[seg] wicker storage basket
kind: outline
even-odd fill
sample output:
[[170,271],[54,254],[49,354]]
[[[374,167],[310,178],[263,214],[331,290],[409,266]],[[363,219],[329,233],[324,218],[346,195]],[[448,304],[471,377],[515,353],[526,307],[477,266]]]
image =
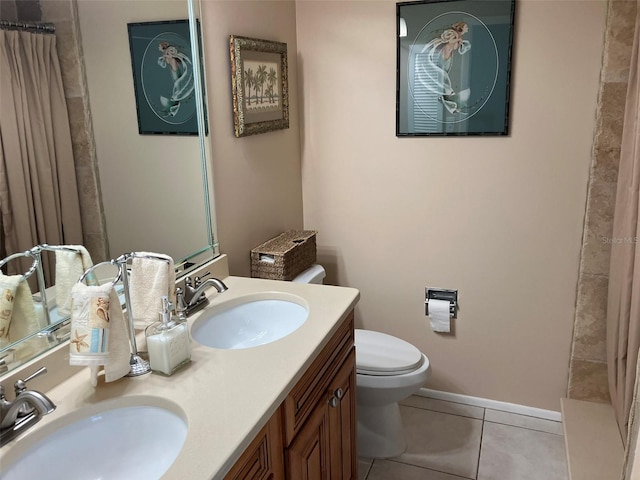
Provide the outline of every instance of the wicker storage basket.
[[251,275],[255,278],[259,278],[289,281],[313,264],[316,260],[316,231],[311,230],[297,231],[292,230],[283,233],[251,250]]

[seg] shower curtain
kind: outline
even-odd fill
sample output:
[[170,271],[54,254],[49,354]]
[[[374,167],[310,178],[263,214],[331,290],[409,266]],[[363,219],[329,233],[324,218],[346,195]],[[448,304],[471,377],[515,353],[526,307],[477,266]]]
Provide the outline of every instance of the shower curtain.
[[613,228],[607,313],[607,355],[610,392],[613,406],[622,436],[626,439],[636,377],[636,365],[640,343],[640,253],[638,216],[640,207],[640,121],[638,114],[640,103],[639,27],[637,19],[631,61],[625,111]]
[[[26,250],[39,243],[60,244],[82,244],[83,240],[78,192],[67,109],[57,51],[55,35],[20,31],[0,30],[0,226],[3,231],[0,256]],[[6,273],[23,273],[30,265],[30,260],[20,265],[18,261],[8,264],[12,270]],[[53,272],[54,261],[51,257],[49,272]]]

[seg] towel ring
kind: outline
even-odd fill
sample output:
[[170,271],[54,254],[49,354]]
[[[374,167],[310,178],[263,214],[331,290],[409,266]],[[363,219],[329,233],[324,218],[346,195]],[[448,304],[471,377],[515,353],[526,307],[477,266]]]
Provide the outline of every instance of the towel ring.
[[79,248],[71,247],[72,246],[61,245],[53,246],[46,243],[38,245],[42,250],[53,251],[66,251],[80,254],[81,252]]
[[106,265],[107,264],[115,266],[118,268],[118,273],[111,282],[114,287],[122,278],[123,273],[122,270],[122,264],[115,260],[108,260],[110,261],[105,261],[94,265],[85,271],[80,277],[78,281],[80,283],[84,282],[85,279],[92,273],[93,273],[94,269],[102,265]]
[[169,259],[164,257],[148,254],[144,254],[140,252],[133,252],[122,255],[115,260],[122,263],[126,263],[129,259],[138,258],[150,259],[155,260],[162,261],[168,264],[171,263]]
[[30,268],[23,274],[20,281],[24,281],[37,271],[40,263],[40,259],[38,247],[34,247],[32,250],[28,250],[23,252],[16,253],[9,256],[0,261],[0,268],[6,264],[10,261],[22,257],[31,257],[34,259],[32,264]]

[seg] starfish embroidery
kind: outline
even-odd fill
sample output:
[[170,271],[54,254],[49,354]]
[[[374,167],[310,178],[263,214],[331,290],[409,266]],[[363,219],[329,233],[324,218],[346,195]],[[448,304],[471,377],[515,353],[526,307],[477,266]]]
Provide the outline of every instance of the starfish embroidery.
[[76,345],[77,352],[81,352],[81,347],[87,347],[88,349],[89,345],[83,340],[88,336],[88,334],[80,335],[79,336],[77,330],[75,333],[75,337],[71,342],[71,343]]

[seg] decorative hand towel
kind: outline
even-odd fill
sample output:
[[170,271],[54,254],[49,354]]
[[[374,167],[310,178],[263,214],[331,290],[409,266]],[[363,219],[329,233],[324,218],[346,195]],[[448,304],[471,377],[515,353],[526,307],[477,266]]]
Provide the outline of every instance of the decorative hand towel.
[[[68,246],[78,250],[78,252],[67,250],[56,250],[56,274],[55,278],[56,284],[56,301],[58,312],[62,315],[69,315],[71,308],[71,290],[84,272],[94,265],[90,255],[84,246],[80,245],[70,245]],[[94,275],[90,274],[86,279],[87,285],[99,285]]]
[[27,281],[23,281],[23,275],[14,275],[6,276],[0,272],[0,346],[4,346],[14,342],[39,330],[45,326],[38,318],[35,307],[31,290]]
[[83,366],[89,366],[92,386],[97,386],[97,377],[101,366],[105,367],[105,382],[115,381],[129,373],[130,348],[124,316],[116,293],[111,283],[100,286],[88,286],[82,283],[76,283],[71,291],[72,302],[71,315],[70,365]]
[[[142,329],[157,321],[158,310],[161,297],[167,295],[171,302],[175,304],[175,271],[173,259],[167,255],[148,252],[136,252],[141,257],[133,257],[132,262],[131,273],[129,286],[130,290],[131,306],[135,328]],[[159,257],[160,259],[147,257]]]

